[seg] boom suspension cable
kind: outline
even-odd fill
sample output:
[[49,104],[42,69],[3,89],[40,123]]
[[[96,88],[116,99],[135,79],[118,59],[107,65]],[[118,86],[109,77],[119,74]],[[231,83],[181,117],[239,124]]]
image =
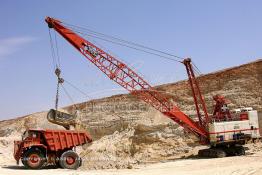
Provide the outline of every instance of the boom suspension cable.
[[93,33],[93,35],[98,35],[109,38],[112,40],[116,40],[123,43],[128,43],[126,44],[132,45],[143,48],[149,50],[161,53],[162,54],[177,58],[182,59],[183,59],[182,57],[174,55],[175,54],[172,54],[156,49],[140,44],[133,42],[122,39],[118,37],[107,35],[109,34],[100,33],[102,32],[97,32],[93,30],[87,28],[81,27],[74,25],[68,23],[62,22],[64,24],[68,27],[72,29],[77,29],[78,31],[82,30],[83,31],[88,31],[89,33]]
[[[124,39],[114,36],[106,34],[92,30],[86,27],[83,27],[75,25],[68,23],[62,21],[62,23],[76,32],[85,36],[87,36],[95,38],[109,42],[126,47],[140,51],[157,56],[163,58],[173,61],[176,61],[182,63],[182,61],[184,58],[173,54],[156,49],[140,44],[134,42],[128,41]],[[194,62],[192,62],[194,69],[198,75],[199,75],[203,74],[201,72]],[[154,51],[152,52],[157,52],[158,54],[147,51],[147,50]],[[85,33],[85,31],[89,32],[89,34]],[[173,59],[176,58],[177,58],[181,60]],[[163,56],[163,55],[167,55],[168,56]]]
[[119,45],[129,48],[139,51],[149,54],[157,56],[163,58],[173,61],[179,62],[182,63],[182,61],[172,58],[165,56],[155,53],[145,50],[140,48],[125,44],[115,41],[104,38],[90,34],[88,34],[78,31],[74,31],[77,33],[81,34],[83,36],[87,36],[95,38],[108,42]]

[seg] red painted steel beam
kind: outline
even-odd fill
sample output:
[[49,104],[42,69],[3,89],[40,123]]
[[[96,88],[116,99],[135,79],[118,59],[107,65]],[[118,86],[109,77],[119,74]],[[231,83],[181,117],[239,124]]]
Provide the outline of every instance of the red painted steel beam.
[[[208,123],[209,121],[209,117],[207,112],[207,108],[205,102],[205,101],[200,90],[200,88],[197,80],[196,79],[192,66],[191,59],[189,58],[185,59],[184,58],[183,64],[185,65],[189,79],[189,83],[191,87],[192,91],[192,94],[194,101],[200,126],[203,128],[207,128]],[[201,111],[200,113],[201,108],[205,116],[202,116]]]
[[84,56],[97,67],[112,80],[114,81],[127,90],[132,94],[136,95],[147,103],[152,105],[156,109],[158,110],[183,127],[197,135],[207,138],[207,133],[205,129],[201,127],[188,116],[181,111],[175,106],[166,98],[161,94],[155,90],[141,77],[131,69],[125,64],[88,41],[83,38],[68,28],[59,20],[48,17],[44,20],[48,23],[48,26],[56,31],[71,44]]

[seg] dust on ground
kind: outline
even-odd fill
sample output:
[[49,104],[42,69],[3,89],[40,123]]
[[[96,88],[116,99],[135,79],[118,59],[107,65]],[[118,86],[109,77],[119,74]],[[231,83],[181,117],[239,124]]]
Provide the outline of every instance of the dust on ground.
[[52,167],[47,168],[39,170],[30,170],[26,169],[22,166],[17,166],[14,160],[5,160],[9,157],[3,156],[3,152],[2,148],[5,147],[1,141],[0,148],[1,148],[0,159],[0,175],[22,175],[36,175],[40,174],[45,175],[53,174],[60,175],[116,175],[129,175],[133,174],[140,175],[160,175],[158,174],[167,175],[208,175],[212,174],[217,175],[262,175],[262,143],[250,144],[246,145],[248,150],[247,151],[247,155],[243,156],[209,159],[203,159],[195,157],[191,158],[184,158],[160,163],[146,164],[139,165],[131,169],[115,169],[93,170],[84,169],[72,170],[60,169]]

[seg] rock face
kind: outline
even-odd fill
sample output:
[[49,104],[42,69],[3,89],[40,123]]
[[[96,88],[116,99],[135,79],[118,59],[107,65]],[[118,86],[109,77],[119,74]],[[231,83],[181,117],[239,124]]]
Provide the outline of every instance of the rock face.
[[193,138],[184,134],[184,130],[176,125],[169,125],[147,126],[139,124],[141,125],[130,125],[125,130],[116,131],[112,134],[104,136],[101,138],[93,142],[93,144],[82,151],[81,156],[83,159],[83,169],[87,169],[122,168],[131,168],[138,164],[143,164],[153,162],[157,162],[165,160],[170,160],[180,158],[184,156],[188,156],[193,154],[195,147],[198,145]]
[[[81,123],[87,127],[95,139],[105,135],[111,134],[120,128],[126,127],[129,123],[133,123],[150,125],[155,125],[166,124],[172,121],[165,117],[159,112],[154,109],[143,102],[128,94],[126,95],[118,95],[110,97],[78,104],[78,106],[82,111],[80,119]],[[231,101],[230,108],[248,107],[252,107],[258,111],[262,111],[262,60],[257,60],[257,61],[231,68],[200,76],[198,79],[199,84],[206,101],[208,109],[208,112],[212,114],[213,108],[213,102],[212,97],[217,94],[221,94]],[[159,91],[167,93],[171,99],[175,102],[182,111],[189,115],[195,115],[195,109],[188,82],[187,80],[175,83],[158,86],[155,88]],[[71,106],[66,109],[73,112],[73,107]]]
[[[86,145],[81,152],[83,159],[83,168],[131,168],[136,164],[172,159],[183,156],[193,154],[197,143],[195,138],[189,135],[185,135],[183,130],[172,121],[150,106],[129,94],[117,95],[101,99],[94,100],[82,103],[76,105],[80,112],[77,119],[78,124],[76,129],[85,129],[90,133],[95,141],[90,145]],[[254,62],[204,75],[198,77],[199,84],[206,101],[209,113],[212,113],[213,104],[212,95],[221,94],[231,101],[230,108],[237,108],[242,106],[251,107],[259,111],[261,116],[262,108],[262,61],[261,59]],[[0,123],[0,137],[6,137],[21,133],[27,128],[48,128],[61,129],[61,127],[50,123],[46,120],[46,112],[42,112],[15,119],[2,121]],[[195,115],[194,104],[188,82],[186,80],[175,83],[162,85],[156,87],[157,90],[168,94],[169,98],[177,104],[181,110],[190,115]],[[63,108],[69,112],[75,113],[74,105]],[[262,115],[260,119],[262,127]]]
[[[202,92],[205,97],[209,112],[212,112],[212,103],[213,105],[212,96],[218,94],[224,95],[225,97],[231,101],[230,107],[237,108],[243,106],[250,106],[259,111],[262,111],[262,61],[261,59],[254,62],[231,68],[222,70],[208,74],[198,77],[198,81]],[[177,83],[164,85],[159,86],[158,88],[163,91],[167,91],[172,94],[173,94],[181,109],[188,113],[188,111],[194,111],[193,101],[189,87],[187,81],[182,81]]]

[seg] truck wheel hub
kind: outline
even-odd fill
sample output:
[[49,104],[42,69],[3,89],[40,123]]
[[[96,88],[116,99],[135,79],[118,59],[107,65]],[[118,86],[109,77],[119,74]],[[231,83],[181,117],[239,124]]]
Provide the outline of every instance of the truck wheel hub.
[[68,156],[66,159],[66,163],[70,165],[74,164],[75,162],[75,158],[71,156]]
[[40,157],[36,154],[32,154],[29,158],[29,162],[32,164],[36,164],[40,162]]

